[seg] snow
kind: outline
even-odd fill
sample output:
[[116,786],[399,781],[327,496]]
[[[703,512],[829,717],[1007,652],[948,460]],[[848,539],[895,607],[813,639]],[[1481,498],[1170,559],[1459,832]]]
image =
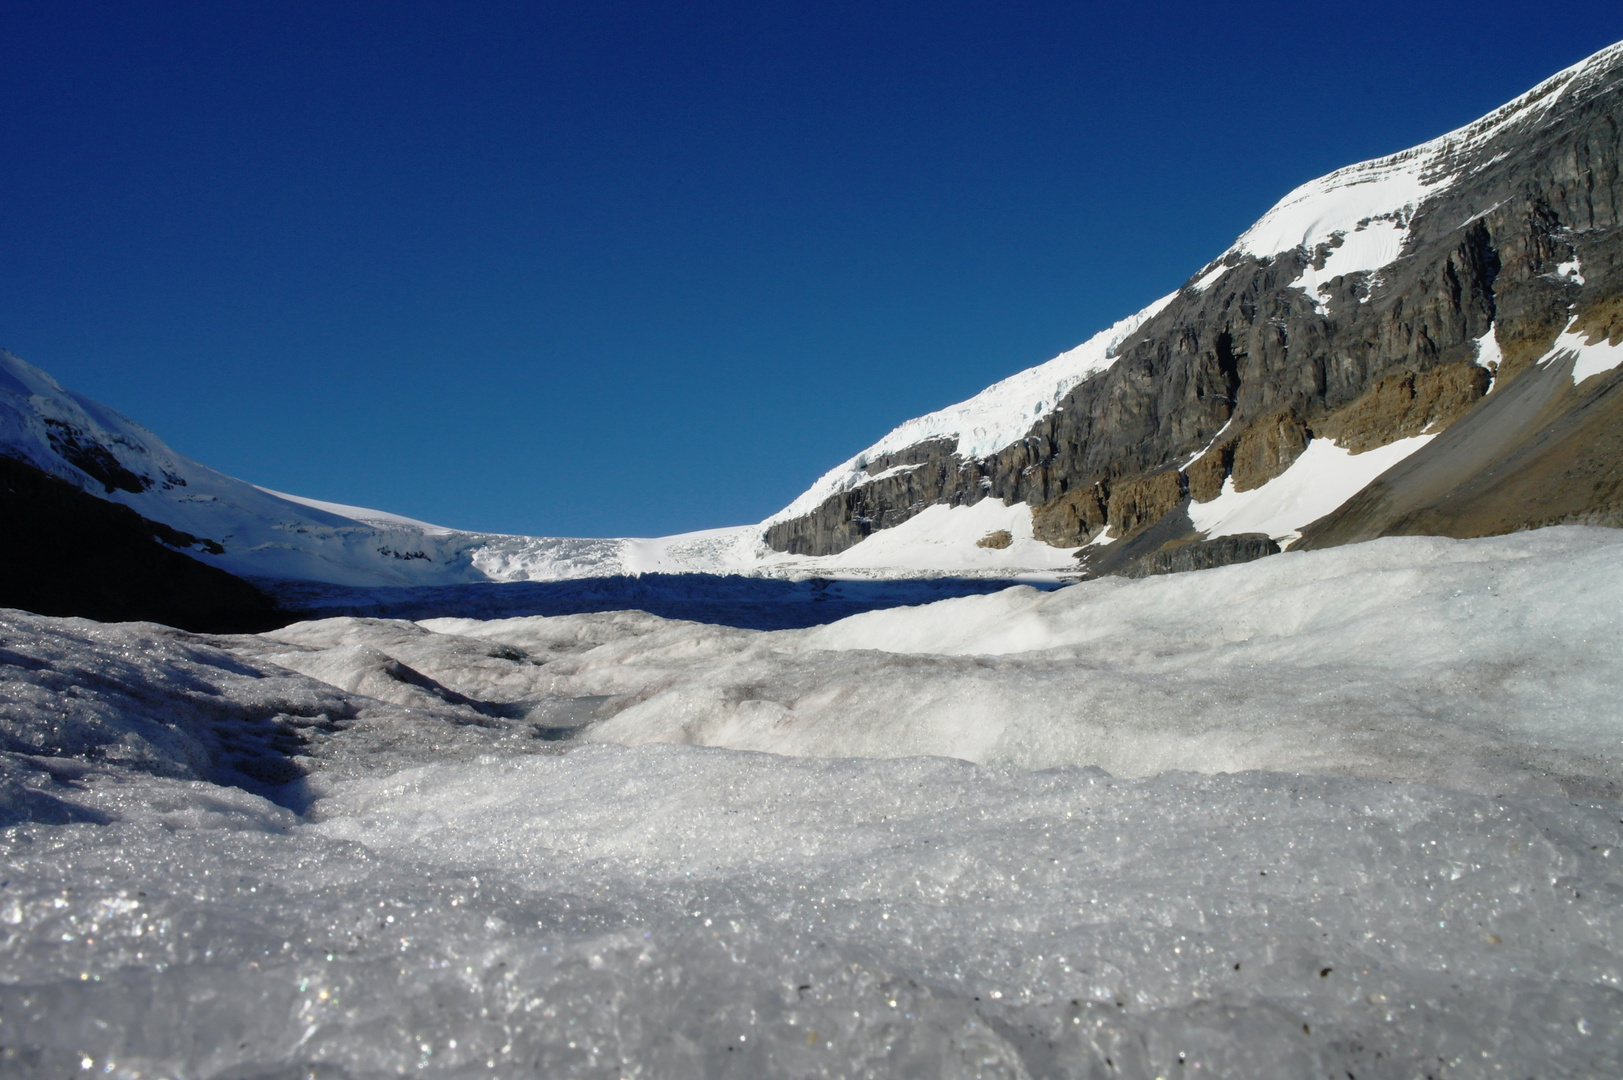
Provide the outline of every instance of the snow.
[[[835,556],[818,559],[818,565],[831,573],[864,568],[878,570],[901,565],[923,570],[963,572],[974,570],[1077,570],[1073,549],[1060,549],[1034,538],[1031,508],[1023,502],[1005,506],[1000,500],[988,498],[968,507],[929,506],[902,524],[875,532],[864,541]],[[979,547],[976,542],[999,530],[1011,534],[1011,546],[1002,549]]]
[[1204,292],[1224,276],[1231,267],[1227,263],[1219,261],[1188,286],[1194,292]]
[[[642,573],[742,574],[787,577],[826,575],[910,577],[944,573],[1040,572],[1075,569],[1067,554],[1032,540],[1027,507],[923,516],[902,534],[919,544],[916,553],[891,539],[868,554],[826,558],[787,557],[766,547],[761,525],[744,525],[657,538],[585,538],[513,536],[457,530],[391,513],[278,492],[228,477],[172,451],[155,435],[107,407],[62,389],[48,374],[8,354],[0,353],[0,449],[95,494],[124,504],[147,517],[224,546],[223,555],[196,548],[192,555],[235,573],[259,579],[322,583],[343,587],[424,587],[490,582],[557,581]],[[64,458],[50,442],[51,421],[68,426],[82,442],[101,447],[134,474],[154,478],[148,490],[106,492],[103,485]],[[1010,528],[1018,538],[1013,548],[997,551],[975,547],[974,541],[996,528]]]
[[478,622],[338,619],[233,639],[6,613],[0,626],[0,1064],[5,1076],[529,1075],[816,1076],[1520,1075],[1615,1076],[1623,1065],[1620,828],[1623,533],[1566,527],[1472,542],[1405,537],[1159,579],[1093,581],[1044,595],[1028,589],[861,616],[811,631],[759,633],[623,613]]
[[873,481],[866,471],[869,463],[883,456],[934,439],[955,439],[957,453],[966,458],[983,458],[1019,440],[1068,393],[1088,377],[1112,366],[1117,346],[1167,306],[1178,295],[1173,292],[1060,356],[994,384],[970,399],[903,423],[861,453],[829,471],[792,503],[762,524],[791,520],[810,512],[829,497]]
[[1490,324],[1488,331],[1480,338],[1476,340],[1476,364],[1492,372],[1489,387],[1490,393],[1497,379],[1497,373],[1504,360],[1503,354],[1497,339],[1496,322]]
[[1329,249],[1322,268],[1315,269],[1310,263],[1290,286],[1302,289],[1323,308],[1319,290],[1337,277],[1376,270],[1389,264],[1400,256],[1408,231],[1407,218],[1401,215],[1396,218],[1357,224],[1351,233],[1337,230],[1332,236],[1341,241],[1340,246]]
[[[1539,86],[1475,122],[1409,150],[1341,169],[1302,185],[1288,193],[1187,287],[1199,293],[1213,286],[1242,255],[1265,259],[1300,248],[1311,260],[1327,244],[1324,267],[1316,270],[1309,264],[1294,283],[1322,306],[1319,288],[1338,276],[1376,272],[1400,258],[1417,208],[1461,178],[1465,161],[1485,143],[1514,126],[1537,123],[1567,95],[1610,70],[1623,55],[1621,42],[1544,81]],[[870,461],[937,437],[955,439],[960,456],[981,459],[1019,440],[1079,382],[1112,365],[1115,346],[1175,299],[1174,292],[1066,354],[997,383],[967,401],[904,423],[860,454],[829,471],[789,505],[767,520],[766,525],[807,515],[829,497],[872,481],[865,471]],[[1559,269],[1565,280],[1583,282],[1576,260]]]
[[[614,574],[675,573],[736,574],[773,577],[902,578],[946,574],[971,576],[997,573],[1006,577],[1032,574],[1051,580],[1056,573],[1077,571],[1071,549],[1056,548],[1033,538],[1030,507],[1023,503],[1006,505],[992,498],[967,507],[930,506],[900,525],[877,531],[840,554],[828,556],[796,556],[773,551],[764,543],[762,526],[740,526],[655,538],[585,541],[538,538],[490,538],[474,557],[478,568],[494,581],[541,581]],[[976,542],[999,529],[1011,532],[1011,546],[1001,549],[979,547]]]
[[1227,479],[1218,497],[1206,503],[1191,502],[1188,509],[1196,529],[1211,537],[1249,533],[1264,533],[1284,544],[1296,538],[1302,528],[1339,507],[1384,472],[1425,445],[1434,436],[1422,434],[1355,455],[1326,439],[1314,439],[1286,471],[1260,487],[1243,492],[1235,490],[1232,478]]
[[1623,343],[1612,345],[1604,334],[1593,335],[1593,341],[1587,333],[1573,331],[1574,317],[1539,363],[1546,366],[1570,360],[1573,364],[1572,377],[1575,387],[1593,377],[1613,370],[1623,363]]
[[302,497],[281,492],[255,485],[261,491],[285,501],[319,510],[359,522],[410,526],[431,534],[447,534],[457,531],[446,527],[383,511]]
[[[869,552],[828,561],[780,556],[762,542],[763,527],[809,513],[830,496],[918,466],[901,464],[870,476],[869,464],[930,439],[951,439],[961,456],[981,459],[1017,441],[1082,381],[1111,367],[1118,345],[1176,298],[1174,292],[1049,362],[1018,373],[958,404],[906,422],[861,453],[831,470],[788,506],[761,524],[662,538],[578,538],[505,536],[452,529],[381,511],[271,491],[220,474],[174,452],[153,434],[113,410],[64,389],[43,372],[8,354],[0,355],[0,450],[226,550],[193,552],[199,558],[246,577],[352,586],[421,587],[483,582],[550,581],[653,572],[732,573],[784,576],[823,574],[1056,573],[1071,567],[1065,555],[1022,540],[997,555],[966,541],[972,524],[940,511],[920,516],[907,535],[918,542],[914,550],[882,532],[856,546]],[[1188,287],[1209,288],[1241,254],[1265,258],[1299,248],[1314,256],[1326,244],[1323,269],[1308,267],[1295,284],[1318,300],[1319,286],[1339,275],[1377,270],[1400,256],[1410,220],[1420,201],[1456,180],[1467,154],[1511,125],[1536,122],[1571,91],[1611,67],[1623,50],[1619,44],[1566,71],[1477,122],[1409,151],[1336,171],[1289,193]],[[1226,494],[1219,500],[1223,530],[1242,517],[1289,535],[1301,514],[1278,500],[1318,506],[1328,497],[1279,489],[1275,481],[1267,497]],[[146,491],[108,491],[59,452],[49,435],[66,428],[154,484]],[[1563,339],[1562,348],[1574,354],[1577,381],[1617,366],[1614,348]],[[1557,269],[1562,280],[1583,282],[1576,257]],[[1329,470],[1337,479],[1358,472],[1350,466]],[[1010,530],[1021,524],[1010,510]]]
[[1398,257],[1412,214],[1422,201],[1444,190],[1462,176],[1461,165],[1470,153],[1511,127],[1535,123],[1548,114],[1564,96],[1609,71],[1623,55],[1620,42],[1555,75],[1519,97],[1477,121],[1412,149],[1338,170],[1295,188],[1238,239],[1231,252],[1265,258],[1300,247],[1309,253],[1341,233],[1345,245],[1330,257],[1334,266],[1300,283],[1313,296],[1324,277],[1378,269]]
[[[225,475],[175,452],[153,433],[114,410],[61,387],[50,375],[0,350],[0,450],[96,495],[127,506],[144,516],[225,547],[223,555],[197,549],[190,554],[232,572],[257,577],[313,580],[358,585],[425,585],[480,580],[469,555],[482,544],[476,534],[456,533],[390,514],[280,495]],[[112,490],[70,461],[52,441],[53,433],[94,449],[148,484],[142,491]]]
[[1299,187],[1286,196],[1235,242],[1233,251],[1264,258],[1301,247],[1310,254],[1339,235],[1344,245],[1331,251],[1331,261],[1339,266],[1319,272],[1319,280],[1351,272],[1376,269],[1394,260],[1400,252],[1414,208],[1437,187],[1422,178],[1431,160],[1424,148],[1343,169]]

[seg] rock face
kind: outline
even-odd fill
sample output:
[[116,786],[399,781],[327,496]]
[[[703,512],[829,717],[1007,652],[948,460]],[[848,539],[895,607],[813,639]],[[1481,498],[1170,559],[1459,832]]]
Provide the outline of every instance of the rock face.
[[1162,574],[1187,572],[1246,562],[1279,553],[1281,547],[1266,534],[1251,533],[1225,536],[1209,540],[1166,546],[1135,562],[1120,573],[1127,577],[1144,577]]
[[[1342,171],[1300,188],[1116,346],[1110,363],[1069,389],[1009,444],[978,456],[959,453],[962,438],[937,437],[876,457],[812,509],[772,521],[764,537],[776,551],[833,554],[934,504],[967,505],[989,497],[1031,506],[1035,536],[1059,547],[1134,537],[1182,507],[1264,487],[1290,468],[1316,439],[1356,454],[1473,424],[1470,454],[1439,435],[1422,452],[1423,475],[1373,484],[1358,506],[1307,532],[1318,545],[1395,531],[1496,532],[1549,521],[1610,520],[1623,513],[1616,454],[1620,368],[1559,394],[1551,351],[1569,324],[1603,343],[1623,341],[1623,146],[1623,46],[1613,46],[1466,128],[1409,152]],[[1345,215],[1346,225],[1325,234],[1289,224],[1321,204]],[[1530,378],[1550,383],[1541,394],[1517,389]],[[1389,200],[1360,215],[1358,200]],[[1530,399],[1519,408],[1493,406],[1512,397]]]
[[71,615],[106,621],[150,621],[198,632],[231,633],[259,632],[285,624],[296,616],[279,611],[269,597],[248,582],[191,558],[184,550],[201,549],[203,541],[95,496],[14,458],[0,456],[0,510],[8,526],[0,531],[0,607],[19,608],[45,615]]

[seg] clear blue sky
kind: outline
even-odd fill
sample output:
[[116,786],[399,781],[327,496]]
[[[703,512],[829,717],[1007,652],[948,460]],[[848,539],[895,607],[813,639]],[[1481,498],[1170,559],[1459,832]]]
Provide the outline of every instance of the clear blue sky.
[[939,3],[70,3],[0,5],[0,344],[148,425],[182,452],[258,484],[467,527],[538,534],[651,535],[758,520],[901,420],[945,405],[1062,350],[1180,284],[1292,186],[1344,164],[1406,147],[1468,121],[1623,35],[1623,5],[1604,3]]

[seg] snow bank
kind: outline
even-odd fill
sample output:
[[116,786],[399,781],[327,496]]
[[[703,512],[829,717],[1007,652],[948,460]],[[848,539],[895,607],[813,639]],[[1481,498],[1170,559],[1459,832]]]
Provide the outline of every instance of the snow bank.
[[[331,619],[233,639],[8,613],[0,622],[0,1020],[0,1072],[9,1077],[500,1076],[980,1076],[1615,1075],[1623,1066],[1623,809],[1613,800],[1621,762],[1623,534],[1569,527],[1484,541],[1392,540],[1159,579],[1098,581],[1044,595],[1028,588],[861,616],[809,631],[755,633],[621,613],[492,621]],[[770,746],[794,757],[613,738]]]
[[1099,580],[1044,594],[1027,589],[860,615],[825,627],[744,637],[682,626],[601,648],[555,668],[570,693],[611,695],[630,704],[589,730],[590,739],[631,743],[666,741],[823,756],[935,754],[1028,767],[1098,765],[1117,775],[1142,776],[1165,770],[1301,769],[1450,785],[1481,791],[1611,791],[1619,776],[1615,699],[1623,690],[1622,654],[1623,537],[1608,530],[1558,530],[1469,543],[1425,538],[1390,539],[1326,552],[1291,554],[1212,572],[1137,581]]
[[1196,529],[1211,537],[1262,532],[1284,544],[1296,539],[1302,528],[1335,510],[1387,470],[1425,445],[1435,436],[1423,435],[1397,441],[1356,455],[1326,439],[1315,439],[1287,470],[1260,487],[1243,492],[1235,490],[1232,478],[1226,479],[1218,497],[1206,503],[1191,503],[1187,509]]

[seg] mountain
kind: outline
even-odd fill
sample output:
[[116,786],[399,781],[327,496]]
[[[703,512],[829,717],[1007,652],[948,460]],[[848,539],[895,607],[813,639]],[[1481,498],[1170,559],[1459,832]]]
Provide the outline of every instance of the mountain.
[[[1475,123],[1401,153],[1346,168],[1297,188],[1179,289],[1059,357],[999,382],[967,401],[905,423],[825,476],[765,523],[655,539],[524,537],[466,531],[262,489],[175,453],[148,429],[0,352],[0,454],[28,473],[26,491],[51,492],[47,477],[136,514],[119,526],[149,568],[171,551],[285,593],[284,583],[406,588],[663,573],[868,577],[1144,574],[1197,568],[1406,532],[1471,537],[1559,523],[1623,525],[1623,185],[1619,179],[1623,43],[1562,72]],[[36,513],[61,533],[104,534],[100,511],[56,491]],[[19,602],[39,555],[16,552],[8,564],[10,602]],[[52,566],[92,556],[59,551]]]
[[1339,170],[1295,189],[1180,289],[1060,357],[998,383],[966,402],[908,422],[835,469],[766,524],[766,541],[775,551],[820,556],[852,550],[936,507],[962,508],[993,502],[1026,509],[1031,537],[1076,552],[1090,573],[1211,565],[1287,547],[1317,547],[1405,532],[1473,537],[1556,523],[1623,524],[1623,291],[1619,125],[1623,118],[1623,49],[1620,43],[1557,75],[1479,121],[1408,151]]
[[[819,558],[774,552],[763,543],[761,526],[748,525],[659,538],[583,538],[514,536],[453,529],[384,512],[275,492],[232,477],[175,452],[150,430],[107,406],[64,388],[45,371],[0,350],[0,464],[6,476],[23,478],[6,503],[14,519],[34,522],[0,557],[0,603],[53,614],[77,614],[103,618],[151,618],[201,630],[237,625],[201,597],[205,610],[173,620],[181,608],[87,604],[82,584],[104,597],[148,578],[174,554],[287,594],[290,582],[362,589],[385,587],[413,589],[487,582],[550,581],[650,573],[717,573],[796,577],[818,574],[889,577],[949,574],[1003,577],[1021,571],[1055,572],[1074,569],[1068,554],[1023,535],[1000,546],[976,546],[989,533],[1021,529],[1026,512],[994,501],[947,517],[945,506],[859,550]],[[72,588],[55,597],[45,585],[73,578]],[[246,624],[263,622],[255,602]],[[320,594],[294,588],[301,602]]]

